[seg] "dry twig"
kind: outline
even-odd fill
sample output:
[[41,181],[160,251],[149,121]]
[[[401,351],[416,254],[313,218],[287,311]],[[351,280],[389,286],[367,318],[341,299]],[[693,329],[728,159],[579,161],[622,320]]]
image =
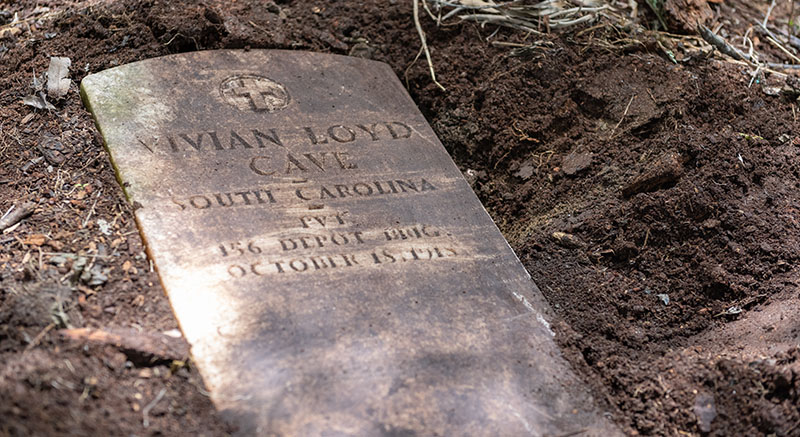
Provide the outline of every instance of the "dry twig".
[[26,202],[18,206],[14,206],[5,214],[0,219],[0,232],[14,225],[23,219],[27,217],[34,211],[36,204],[32,202]]
[[711,45],[716,48],[721,52],[737,60],[752,63],[750,57],[735,47],[726,42],[723,38],[718,36],[705,26],[701,24],[699,24],[697,29],[702,38]]
[[429,68],[430,73],[432,80],[441,90],[445,91],[445,88],[437,81],[429,50],[426,41],[426,37],[421,25],[419,18],[419,0],[413,0],[413,17],[416,28],[421,41],[422,49],[425,54]]
[[143,427],[146,428],[149,426],[149,413],[161,399],[165,396],[166,392],[166,388],[162,388],[153,400],[144,407],[142,411],[143,417]]
[[580,0],[570,0],[558,2],[547,0],[532,4],[522,4],[519,0],[496,3],[492,1],[474,0],[460,0],[456,1],[438,0],[430,0],[433,5],[440,10],[447,8],[452,8],[440,21],[442,22],[451,17],[455,16],[464,21],[472,21],[484,24],[493,24],[531,32],[538,33],[543,25],[550,29],[567,27],[594,20],[603,12],[611,9],[608,4],[587,6]]

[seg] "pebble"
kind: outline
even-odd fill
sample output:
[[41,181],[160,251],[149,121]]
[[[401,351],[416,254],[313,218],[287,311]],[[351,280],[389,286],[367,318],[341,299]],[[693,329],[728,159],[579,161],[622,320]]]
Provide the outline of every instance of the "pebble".
[[593,155],[590,153],[582,153],[572,152],[563,159],[561,168],[564,173],[569,176],[573,176],[589,167],[592,163]]
[[715,419],[717,412],[715,407],[713,395],[705,393],[698,393],[695,399],[694,412],[697,418],[698,426],[702,432],[707,433],[711,431],[711,422]]

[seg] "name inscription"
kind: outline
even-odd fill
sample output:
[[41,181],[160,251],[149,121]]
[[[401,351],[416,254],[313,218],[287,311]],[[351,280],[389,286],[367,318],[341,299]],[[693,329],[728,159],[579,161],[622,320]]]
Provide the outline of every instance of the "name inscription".
[[[338,124],[324,128],[304,126],[298,129],[283,131],[277,128],[266,128],[256,127],[246,130],[222,130],[200,131],[173,134],[166,136],[166,142],[170,153],[189,152],[207,152],[252,149],[262,149],[272,146],[285,147],[284,138],[288,137],[295,138],[299,136],[303,138],[303,142],[309,145],[320,145],[334,143],[352,143],[358,140],[363,140],[371,142],[406,139],[411,137],[413,129],[405,123],[397,121],[371,123],[361,123],[350,125]],[[162,142],[157,140],[156,145]]]
[[[258,153],[247,157],[247,169],[258,176],[300,178],[291,181],[227,191],[169,197],[175,207],[185,212],[245,208],[284,208],[304,204],[308,210],[321,209],[330,201],[388,196],[424,195],[440,189],[426,177],[388,177],[377,180],[344,179],[340,182],[315,183],[307,178],[320,174],[369,170],[359,162],[358,153],[369,153],[358,148],[358,144],[409,139],[415,131],[406,123],[397,121],[369,123],[338,124],[322,128],[306,126],[292,129],[256,128],[241,130],[213,130],[174,134],[166,136],[167,152],[182,157],[197,153],[204,154],[231,151],[254,151]],[[451,241],[426,241],[453,235],[426,225],[414,225],[404,228],[389,228],[369,231],[347,230],[307,233],[311,230],[353,226],[358,220],[347,211],[301,215],[294,224],[307,232],[299,234],[290,232],[270,238],[220,243],[215,248],[216,255],[224,259],[243,257],[258,258],[244,263],[225,264],[229,277],[237,279],[275,274],[306,273],[335,269],[382,266],[408,262],[441,260],[461,256],[466,252]],[[303,152],[302,147],[313,147]]]

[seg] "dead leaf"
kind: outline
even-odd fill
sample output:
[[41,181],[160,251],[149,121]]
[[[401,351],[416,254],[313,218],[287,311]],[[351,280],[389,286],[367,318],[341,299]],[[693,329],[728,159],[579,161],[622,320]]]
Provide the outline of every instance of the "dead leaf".
[[59,138],[46,131],[40,138],[38,143],[37,148],[49,164],[57,166],[63,163],[66,159],[64,155],[65,147]]
[[59,99],[65,96],[69,90],[71,82],[69,78],[69,68],[71,65],[71,60],[66,57],[51,57],[49,67],[46,74],[47,78],[47,92],[48,96],[54,99]]
[[13,36],[18,34],[21,33],[21,29],[17,27],[5,27],[1,28],[0,29],[0,39],[2,39],[6,37],[7,36]]
[[47,101],[43,93],[40,92],[33,95],[27,96],[23,98],[23,103],[27,105],[32,106],[38,109],[42,109],[55,110],[56,108],[51,104]]
[[47,239],[48,238],[44,235],[40,234],[34,234],[29,236],[22,242],[25,244],[29,245],[40,246],[44,244]]
[[61,250],[64,246],[62,242],[54,240],[51,240],[47,242],[48,246],[57,251]]

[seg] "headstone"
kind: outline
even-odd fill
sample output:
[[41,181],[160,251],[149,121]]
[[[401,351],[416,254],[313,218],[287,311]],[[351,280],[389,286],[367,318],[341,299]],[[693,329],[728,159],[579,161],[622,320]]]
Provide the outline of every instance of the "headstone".
[[94,115],[151,257],[215,405],[246,434],[314,436],[409,435],[608,435],[613,432],[555,346],[544,299],[391,69],[383,63],[334,55],[290,51],[226,50],[175,55],[128,64],[85,77],[81,85],[83,99]]

